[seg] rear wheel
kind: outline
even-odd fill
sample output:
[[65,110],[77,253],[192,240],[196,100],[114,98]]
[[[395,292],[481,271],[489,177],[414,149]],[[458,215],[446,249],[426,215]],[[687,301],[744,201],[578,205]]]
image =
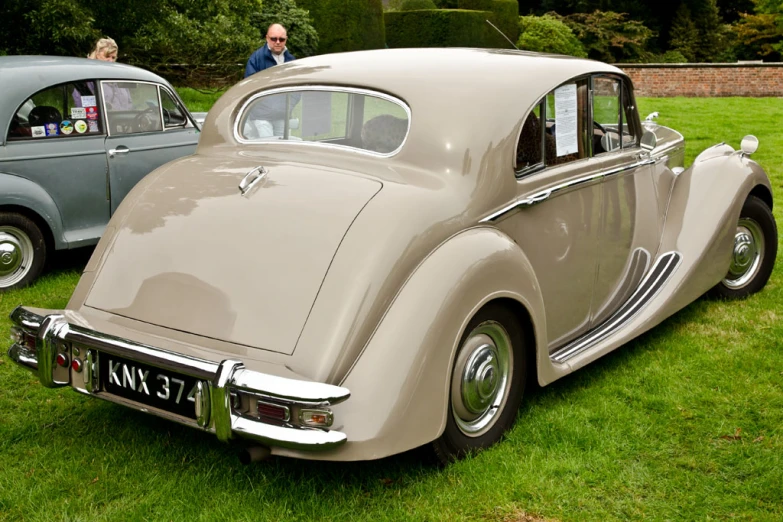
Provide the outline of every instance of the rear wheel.
[[35,223],[25,216],[16,213],[0,212],[0,291],[23,287],[39,276],[44,266],[46,255],[46,246],[43,235]]
[[778,237],[776,224],[770,208],[760,198],[750,195],[744,203],[735,233],[732,257],[728,273],[723,280],[710,290],[711,296],[726,299],[737,299],[746,297],[761,290],[766,284],[772,272],[777,252]]
[[527,367],[523,333],[515,316],[505,307],[497,303],[491,303],[479,311],[468,324],[457,351],[451,377],[449,409],[446,427],[441,437],[433,442],[433,448],[440,461],[444,464],[462,457],[472,451],[480,450],[496,443],[513,424],[522,398],[527,376]]

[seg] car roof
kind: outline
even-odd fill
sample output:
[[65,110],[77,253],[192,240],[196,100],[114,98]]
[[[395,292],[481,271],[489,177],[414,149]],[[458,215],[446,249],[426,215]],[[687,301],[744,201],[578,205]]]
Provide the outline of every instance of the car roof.
[[[510,132],[533,105],[554,88],[574,78],[594,73],[627,76],[619,68],[597,61],[565,56],[513,50],[458,48],[411,48],[373,50],[321,55],[297,60],[262,71],[243,80],[225,94],[210,110],[215,116],[206,122],[200,142],[200,149],[234,140],[219,127],[228,123],[236,115],[235,104],[262,90],[295,86],[305,88],[309,85],[326,85],[361,88],[385,93],[400,99],[410,107],[413,113],[409,136],[416,142],[418,133],[431,133],[433,129],[448,129],[453,138],[463,140],[462,146],[484,140],[488,143],[500,139],[498,132]],[[455,136],[456,129],[468,129],[462,136]]]
[[[0,92],[4,93],[0,100],[0,128],[5,129],[7,123],[21,104],[33,94],[47,87],[71,81],[95,79],[112,79],[156,82],[169,85],[165,79],[149,71],[129,65],[84,58],[56,56],[20,56],[0,56]],[[5,141],[0,137],[0,143]]]

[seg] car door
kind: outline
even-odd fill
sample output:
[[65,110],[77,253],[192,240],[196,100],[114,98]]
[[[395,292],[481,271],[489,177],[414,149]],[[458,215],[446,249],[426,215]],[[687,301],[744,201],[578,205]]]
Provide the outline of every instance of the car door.
[[[110,211],[107,190],[107,160],[104,146],[105,130],[101,120],[89,118],[82,101],[86,102],[95,114],[99,113],[94,93],[96,81],[79,81],[50,86],[34,94],[19,107],[10,125],[5,147],[0,147],[0,175],[19,176],[36,184],[53,200],[59,212],[65,240],[72,246],[93,243],[101,235],[108,220]],[[2,195],[6,204],[14,204],[13,199],[23,201],[24,197],[40,197],[29,194],[6,194]]]
[[592,307],[591,327],[597,326],[608,318],[624,303],[628,300],[649,269],[657,252],[660,234],[658,201],[653,180],[653,167],[649,158],[640,147],[641,128],[628,80],[617,76],[597,75],[591,78],[592,155],[600,161],[602,174],[600,220],[597,259],[598,263]]
[[115,211],[122,200],[139,180],[156,168],[170,161],[194,152],[198,141],[198,131],[175,95],[163,86],[150,82],[110,81],[101,81],[101,88],[104,104],[106,108],[105,115],[108,134],[105,144],[105,149],[108,155],[111,213]]
[[545,96],[530,112],[522,128],[517,149],[517,200],[520,210],[496,221],[497,226],[511,237],[527,255],[536,273],[545,306],[547,334],[551,351],[584,333],[589,327],[597,261],[598,242],[600,230],[600,201],[602,189],[598,181],[588,179],[597,169],[595,161],[589,157],[588,128],[588,79],[581,79],[562,85]]

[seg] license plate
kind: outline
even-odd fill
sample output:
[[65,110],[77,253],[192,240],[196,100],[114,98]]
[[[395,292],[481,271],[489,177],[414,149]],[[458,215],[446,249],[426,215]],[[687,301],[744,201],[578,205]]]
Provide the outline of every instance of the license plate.
[[198,379],[166,370],[162,370],[153,366],[102,352],[98,357],[101,388],[104,392],[173,413],[192,419],[196,419],[195,408],[195,397]]

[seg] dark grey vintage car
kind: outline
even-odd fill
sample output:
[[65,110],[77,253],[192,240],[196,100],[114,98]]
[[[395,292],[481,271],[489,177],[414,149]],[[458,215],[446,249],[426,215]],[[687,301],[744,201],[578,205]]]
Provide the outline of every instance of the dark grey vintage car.
[[171,85],[153,73],[127,65],[77,58],[42,56],[2,56],[0,60],[0,246],[0,291],[26,285],[38,277],[50,252],[96,244],[110,217],[129,190],[144,176],[162,164],[193,152],[198,142],[198,127]]

